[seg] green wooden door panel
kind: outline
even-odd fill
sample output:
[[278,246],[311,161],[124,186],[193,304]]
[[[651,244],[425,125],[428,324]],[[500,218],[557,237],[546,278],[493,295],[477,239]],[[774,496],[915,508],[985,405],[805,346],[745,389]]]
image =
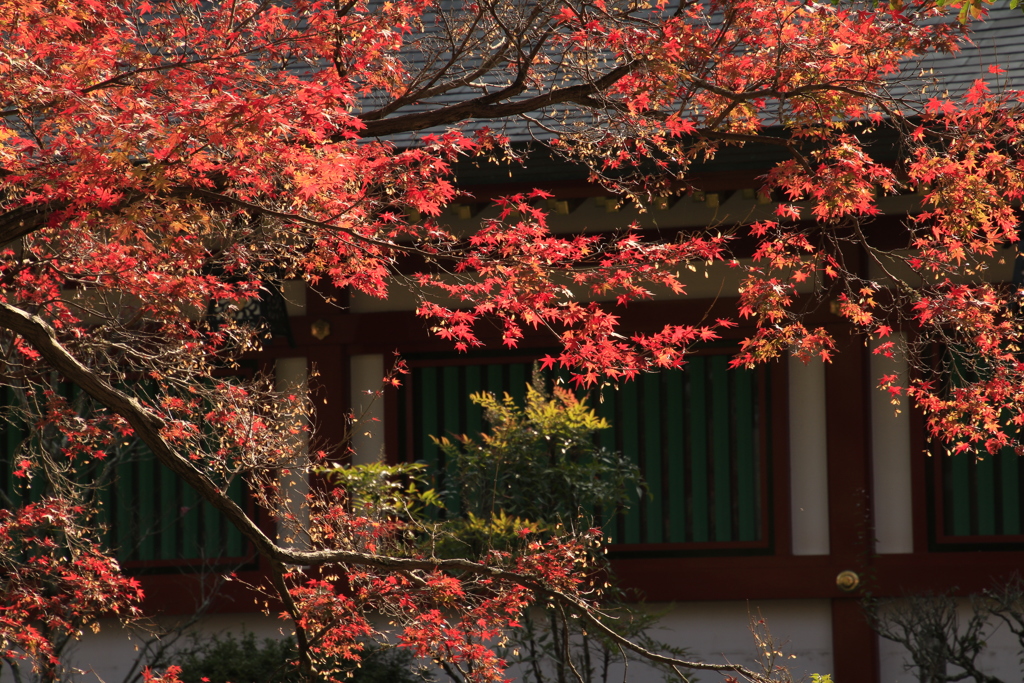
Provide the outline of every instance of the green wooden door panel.
[[687,458],[690,468],[688,496],[688,510],[691,521],[691,530],[686,541],[706,543],[710,540],[710,495],[709,467],[710,445],[708,437],[708,413],[710,408],[706,380],[706,359],[701,356],[691,359],[685,372],[688,387],[687,406],[689,433],[689,447]]
[[[92,487],[87,492],[97,528],[102,529],[101,540],[115,551],[121,562],[238,558],[244,555],[246,545],[240,533],[227,525],[216,510],[200,501],[198,495],[161,466],[147,449],[135,439],[129,437],[113,445],[107,456],[76,461],[75,474]],[[26,443],[27,432],[9,420],[0,425],[4,432],[0,437],[0,484],[13,505],[24,505],[45,495],[45,485],[40,479],[30,491],[23,479],[13,476],[12,466],[21,448],[39,448],[40,443]],[[240,504],[245,502],[245,485],[237,478],[228,489],[233,500]],[[74,404],[81,398],[81,389],[61,385],[59,394]],[[15,405],[18,399],[10,388],[0,390],[0,407]]]
[[1001,500],[1000,514],[1003,524],[1002,533],[1006,535],[1017,535],[1021,533],[1020,512],[1020,474],[1019,457],[1011,451],[1007,453],[1000,453],[998,481],[1000,486]]
[[642,386],[642,398],[638,408],[638,415],[644,426],[644,453],[642,470],[650,493],[646,498],[646,532],[642,538],[642,542],[653,543],[664,543],[664,507],[666,503],[663,487],[662,439],[662,429],[668,416],[662,411],[660,375],[644,375],[639,379]]
[[1023,469],[1018,455],[1009,447],[996,454],[978,458],[972,453],[966,452],[951,456],[941,454],[939,464],[942,472],[943,520],[942,531],[949,537],[992,536],[1013,536],[1022,534],[1022,518],[1021,497]]
[[684,385],[682,373],[667,373],[664,380],[665,385],[664,418],[666,428],[665,445],[664,451],[668,460],[668,490],[666,503],[669,510],[669,532],[665,541],[675,543],[686,542],[686,523],[687,519],[686,506],[687,497],[685,492],[687,483],[685,472],[686,458],[685,441],[688,434],[682,418],[685,414],[684,407]]
[[[636,381],[621,385],[618,390],[619,396],[619,411],[617,422],[612,423],[621,436],[619,449],[635,464],[641,464],[641,455],[639,445],[639,425],[635,415],[627,414],[628,409],[635,407],[637,403],[638,390]],[[628,508],[623,515],[624,519],[623,537],[615,540],[617,542],[631,544],[643,542],[641,531],[640,496],[634,488],[628,491]]]
[[755,375],[751,372],[733,372],[732,376],[735,392],[734,431],[737,467],[736,482],[738,529],[738,541],[756,541],[760,532],[758,514],[761,508],[759,497],[759,468],[756,406]]

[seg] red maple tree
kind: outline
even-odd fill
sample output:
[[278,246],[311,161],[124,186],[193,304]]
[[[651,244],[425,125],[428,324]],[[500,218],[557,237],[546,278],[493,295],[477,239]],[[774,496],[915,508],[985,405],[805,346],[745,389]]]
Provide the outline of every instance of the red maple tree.
[[[14,475],[49,478],[52,496],[0,515],[0,655],[50,657],[47,629],[77,630],[112,610],[131,617],[140,590],[100,548],[73,464],[102,460],[116,439],[140,438],[163,465],[222,513],[271,566],[271,582],[295,627],[304,670],[312,677],[320,661],[357,656],[359,638],[371,632],[368,610],[393,615],[402,641],[422,656],[453,662],[473,680],[501,680],[504,665],[489,647],[536,599],[560,601],[600,630],[598,596],[587,565],[594,536],[524,540],[520,553],[493,552],[476,560],[438,558],[405,545],[401,522],[362,518],[330,493],[311,503],[312,548],[298,550],[268,536],[225,491],[231,477],[245,477],[265,508],[280,509],[277,473],[294,465],[294,438],[307,412],[301,400],[284,401],[259,382],[208,379],[260,345],[260,330],[202,314],[212,302],[241,307],[269,280],[293,277],[386,298],[402,257],[413,256],[427,266],[410,278],[437,333],[462,350],[478,345],[477,324],[496,320],[513,348],[527,326],[548,328],[562,350],[543,362],[569,369],[580,386],[628,380],[645,371],[684,366],[689,348],[737,322],[675,324],[649,336],[620,329],[614,306],[645,298],[658,286],[683,294],[688,267],[725,262],[743,271],[737,315],[755,325],[733,363],[750,366],[789,353],[828,360],[836,345],[827,330],[805,327],[804,313],[829,302],[886,354],[904,353],[920,370],[908,387],[882,377],[889,392],[909,394],[924,411],[933,434],[957,450],[1013,445],[1024,418],[1024,381],[1016,290],[984,276],[994,250],[1017,239],[1017,205],[1024,191],[1021,95],[980,79],[963,97],[916,93],[913,63],[921,54],[956,51],[969,31],[930,0],[875,6],[806,3],[798,0],[622,1],[248,0],[12,0],[0,5],[0,381],[21,395],[23,424],[59,435],[57,449],[23,448]],[[680,234],[673,242],[654,241],[639,232],[552,234],[533,193],[501,198],[501,213],[470,235],[452,233],[437,217],[458,194],[452,166],[465,157],[518,159],[522,152],[502,126],[516,121],[563,157],[588,168],[592,181],[638,204],[685,190],[690,167],[731,146],[774,145],[786,156],[765,177],[761,192],[779,197],[776,220]],[[908,221],[905,242],[887,251],[871,241],[866,227],[886,195],[917,191],[923,210]],[[937,343],[955,351],[962,377],[949,389],[948,369],[926,360]],[[76,384],[91,400],[88,411],[62,397],[60,382]],[[767,675],[735,667],[671,661],[681,667],[726,669],[760,681]],[[896,138],[880,160],[869,143],[877,130]],[[851,252],[863,253],[884,275],[870,278]],[[913,344],[890,339],[895,329],[913,330]],[[756,242],[749,259],[735,250],[742,238]]]

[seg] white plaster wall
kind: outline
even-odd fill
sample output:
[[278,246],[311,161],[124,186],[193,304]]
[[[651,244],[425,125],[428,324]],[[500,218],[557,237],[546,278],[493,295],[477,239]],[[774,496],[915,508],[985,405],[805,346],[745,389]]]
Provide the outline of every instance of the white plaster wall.
[[805,364],[791,357],[788,362],[789,399],[789,443],[792,533],[793,555],[825,555],[829,553],[827,444],[825,404],[825,371],[823,362],[815,360]]
[[[896,405],[888,392],[871,387],[871,403],[873,491],[876,552],[882,554],[911,553],[913,549],[911,455],[909,412],[909,401],[904,395]],[[871,382],[876,383],[882,376],[897,375],[901,386],[906,386],[907,364],[902,354],[888,359],[884,355],[872,354],[870,364]],[[892,339],[898,348],[902,341],[902,335],[894,335]],[[873,349],[879,345],[875,341]]]
[[[279,542],[298,547],[308,547],[309,539],[306,533],[308,516],[305,499],[309,491],[308,471],[308,434],[303,433],[295,436],[292,445],[293,451],[292,470],[281,478],[282,492],[286,497],[279,516],[278,531]],[[295,393],[300,396],[308,395],[308,360],[304,357],[277,358],[275,365],[275,390],[279,392]],[[286,514],[297,521],[296,525],[285,523]]]
[[384,356],[379,354],[353,355],[350,360],[351,386],[351,404],[355,420],[352,431],[351,444],[353,451],[352,464],[366,464],[383,460],[384,450],[384,402],[382,397],[373,395],[381,390],[384,373]]
[[[666,612],[651,635],[662,642],[686,648],[690,658],[711,663],[731,663],[754,667],[756,650],[749,626],[750,617],[760,614],[765,620],[776,644],[785,655],[778,663],[788,667],[797,682],[812,673],[832,673],[830,604],[828,600],[773,601],[722,601],[651,605],[647,609]],[[628,683],[655,683],[664,679],[654,671],[640,666],[630,665]],[[711,673],[697,673],[701,681],[716,680],[719,675]]]
[[[828,600],[806,600],[801,601],[766,601],[747,604],[743,601],[647,605],[647,609],[663,614],[658,626],[651,635],[662,642],[687,648],[692,659],[718,663],[730,662],[753,666],[756,649],[748,627],[749,615],[760,613],[766,620],[774,638],[786,656],[781,662],[789,668],[797,681],[811,673],[831,672],[831,622]],[[136,644],[115,620],[104,623],[100,632],[86,634],[71,652],[70,661],[79,671],[72,679],[77,683],[122,683],[132,670]],[[194,631],[202,639],[217,634],[251,632],[259,639],[282,637],[291,630],[286,622],[259,614],[226,614],[207,617]],[[662,676],[650,668],[634,663],[628,669],[628,683],[660,683]],[[609,680],[622,680],[622,668],[618,665]],[[699,676],[701,680],[712,680],[716,675],[706,673]]]
[[[102,620],[99,633],[86,633],[80,641],[70,646],[66,660],[76,671],[70,679],[76,683],[121,683],[135,674],[136,669],[132,666],[137,655],[138,641],[122,628],[117,620]],[[191,632],[201,639],[207,639],[213,635],[232,633],[239,636],[243,631],[250,631],[261,641],[265,638],[281,638],[290,631],[286,622],[257,613],[243,614],[224,614],[208,616]],[[172,618],[156,620],[157,626],[171,626],[174,622]]]
[[[977,665],[983,673],[994,676],[1006,683],[1024,682],[1024,667],[1020,660],[1020,644],[1015,636],[1002,624],[997,624],[994,620],[983,636],[985,648],[977,660]],[[880,638],[879,649],[881,667],[880,683],[919,683],[915,671],[906,668],[912,661],[909,652],[898,643]],[[965,624],[972,614],[968,599],[964,598],[959,601],[958,617],[961,624]],[[950,674],[957,671],[951,667]]]
[[288,316],[302,316],[307,314],[307,288],[306,283],[302,280],[285,280],[281,282],[281,290],[286,306]]
[[[883,254],[874,253],[868,264],[869,277],[877,282],[883,287],[889,286],[896,280],[902,281],[916,287],[922,284],[922,277],[907,264],[907,259],[917,254],[911,249],[900,249]],[[1008,282],[1012,280],[1015,253],[1012,245],[1007,245],[982,260],[985,282]],[[978,275],[958,274],[949,274],[950,280],[954,282],[978,282]]]
[[[723,262],[708,263],[693,263],[693,272],[682,268],[679,274],[681,281],[685,286],[685,293],[679,294],[666,287],[652,284],[646,287],[656,301],[685,299],[690,300],[736,297],[742,282],[743,270]],[[392,283],[388,291],[388,297],[384,299],[357,292],[351,292],[349,304],[351,313],[410,311],[416,309],[421,295],[435,303],[455,308],[466,307],[466,302],[453,298],[435,288],[411,288]],[[561,279],[561,285],[578,297],[584,297],[588,300],[607,301],[614,300],[618,293],[610,292],[603,296],[593,296],[592,292],[573,284],[570,278]],[[809,290],[814,285],[803,283],[798,289]],[[740,259],[741,263],[748,264],[753,263],[748,259]],[[446,280],[454,285],[455,278],[451,277]]]
[[[739,601],[648,605],[647,609],[664,614],[651,635],[660,641],[688,649],[691,658],[707,662],[753,665],[755,649],[748,627],[749,615],[760,613],[765,619],[773,636],[786,656],[782,661],[798,681],[811,673],[832,673],[830,604],[828,600],[773,600],[745,602]],[[115,620],[106,620],[98,634],[88,633],[69,650],[69,662],[79,670],[71,679],[76,683],[121,683],[132,670],[136,644]],[[215,615],[204,619],[195,631],[202,639],[216,634],[253,632],[258,639],[282,637],[291,630],[286,622],[256,613]],[[1018,662],[1018,643],[1006,628],[997,626],[984,635],[988,647],[978,660],[984,672],[997,676],[1007,683],[1024,680],[1024,672]],[[903,666],[910,661],[908,653],[899,644],[880,639],[881,683],[918,683],[915,674]],[[635,663],[629,667],[628,683],[656,683],[663,679],[653,670]],[[962,623],[969,617],[969,604],[963,599],[959,615]],[[611,680],[621,680],[622,669],[620,665]],[[700,680],[713,680],[714,674],[702,674]]]

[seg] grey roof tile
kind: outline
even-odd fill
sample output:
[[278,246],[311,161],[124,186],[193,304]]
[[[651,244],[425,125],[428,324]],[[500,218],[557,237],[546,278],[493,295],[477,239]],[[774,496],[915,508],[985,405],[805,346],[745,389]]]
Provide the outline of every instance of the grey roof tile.
[[[1001,87],[1024,88],[1024,12],[1009,9],[1005,4],[991,10],[986,21],[973,21],[971,27],[973,44],[967,45],[959,52],[950,54],[934,53],[926,55],[913,64],[908,64],[904,74],[911,77],[893,83],[892,93],[920,103],[937,94],[947,92],[954,96],[963,94],[977,78],[984,78]],[[535,139],[550,139],[554,134],[527,118],[520,117],[509,120],[475,120],[462,124],[463,131],[472,131],[487,127],[502,132],[514,142],[523,142]],[[490,73],[476,88],[462,87],[402,108],[399,114],[425,111],[466,101],[482,94],[484,85],[500,88],[504,75]],[[565,115],[565,111],[553,108],[542,112],[539,117],[563,130],[585,130],[598,122],[596,116],[578,111]],[[426,65],[423,51],[409,50],[403,57],[411,73]],[[435,130],[425,130],[390,137],[398,145],[413,144],[424,135]],[[482,57],[478,55],[465,63],[456,63],[455,68],[464,72],[475,68]],[[363,100],[364,110],[380,106],[380,98],[368,97]],[[997,64],[1008,72],[997,76],[989,72],[989,65]],[[955,11],[951,10],[945,21],[956,21]],[[420,47],[429,48],[430,38],[429,34]],[[535,95],[537,91],[529,91],[520,97]]]

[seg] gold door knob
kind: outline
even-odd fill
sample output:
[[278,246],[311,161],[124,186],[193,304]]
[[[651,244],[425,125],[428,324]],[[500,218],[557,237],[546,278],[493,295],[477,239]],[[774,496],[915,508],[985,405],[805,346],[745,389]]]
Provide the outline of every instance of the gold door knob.
[[839,589],[846,592],[850,592],[854,590],[859,586],[860,578],[856,572],[850,570],[846,570],[839,573],[836,578],[836,584]]

